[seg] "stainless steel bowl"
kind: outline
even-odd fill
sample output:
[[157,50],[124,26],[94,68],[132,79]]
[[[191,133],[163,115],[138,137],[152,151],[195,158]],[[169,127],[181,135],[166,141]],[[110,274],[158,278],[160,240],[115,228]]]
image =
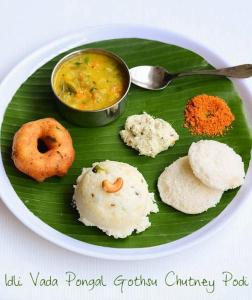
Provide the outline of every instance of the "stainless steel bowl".
[[[131,83],[130,73],[128,67],[124,61],[120,57],[109,51],[97,48],[88,48],[76,51],[75,51],[63,57],[56,65],[53,70],[51,77],[51,83],[52,89],[56,97],[56,102],[60,112],[66,119],[75,124],[82,127],[94,127],[103,126],[113,121],[120,115],[123,113],[126,103],[127,98],[126,97],[130,87]],[[127,87],[123,96],[114,104],[110,106],[103,109],[97,110],[81,110],[74,108],[62,101],[62,100],[56,93],[54,86],[54,79],[57,72],[61,65],[68,60],[84,52],[87,53],[100,53],[107,56],[111,57],[117,61],[120,65],[125,73],[125,81]]]

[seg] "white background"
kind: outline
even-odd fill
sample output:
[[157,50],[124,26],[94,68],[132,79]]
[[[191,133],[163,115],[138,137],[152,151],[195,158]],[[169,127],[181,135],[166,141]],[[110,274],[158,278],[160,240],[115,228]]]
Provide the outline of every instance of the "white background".
[[[182,253],[159,259],[135,262],[119,262],[102,260],[85,257],[60,248],[37,236],[17,220],[0,200],[0,300],[17,299],[110,299],[191,299],[195,300],[214,299],[234,299],[247,300],[252,299],[252,213],[252,198],[242,208],[229,224],[208,240]],[[22,1],[0,0],[0,26],[1,56],[0,79],[2,80],[9,70],[28,54],[51,41],[80,30],[86,26],[118,23],[125,24],[140,24],[157,27],[182,34],[208,47],[222,57],[232,65],[252,62],[252,20],[251,16],[252,6],[251,1],[220,1],[184,0],[128,1],[66,0]],[[73,271],[81,278],[95,278],[103,274],[108,286],[90,291],[83,287],[67,287],[63,284],[59,287],[32,287],[29,278],[29,272],[35,274],[39,272],[46,277],[52,275],[64,281],[66,271]],[[215,293],[209,295],[204,288],[166,287],[163,283],[164,275],[172,269],[181,277],[205,278],[216,281]],[[122,295],[119,288],[112,285],[113,278],[121,274],[126,278],[133,278],[137,275],[159,279],[161,284],[158,288],[126,288]],[[222,281],[222,271],[230,271],[238,278],[246,275],[249,287],[224,287]],[[22,277],[25,286],[6,288],[4,284],[4,273],[13,274]],[[252,87],[252,78],[247,83]]]

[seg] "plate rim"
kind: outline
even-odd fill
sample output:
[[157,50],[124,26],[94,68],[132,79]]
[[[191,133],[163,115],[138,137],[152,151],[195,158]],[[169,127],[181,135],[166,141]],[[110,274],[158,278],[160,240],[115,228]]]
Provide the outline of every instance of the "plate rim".
[[[241,188],[228,206],[219,215],[204,226],[190,234],[175,241],[156,246],[141,248],[115,248],[95,245],[74,239],[54,229],[35,216],[23,203],[19,198],[11,184],[4,169],[1,152],[0,153],[0,198],[12,213],[25,225],[34,232],[45,239],[65,249],[81,254],[97,258],[116,260],[140,260],[161,257],[182,251],[210,237],[224,226],[231,218],[235,214],[239,211],[252,194],[252,187],[250,188],[248,183],[252,178],[252,173],[251,158],[247,173],[245,183]],[[139,25],[131,25],[113,24],[111,25],[87,27],[76,33],[68,35],[44,46],[33,52],[25,58],[10,71],[0,84],[0,98],[5,100],[0,103],[0,121],[1,127],[5,111],[8,105],[17,89],[24,80],[42,65],[55,56],[71,48],[96,41],[117,38],[143,38],[156,40],[186,48],[199,54],[216,67],[222,67],[228,65],[226,61],[210,50],[197,42],[182,35],[158,28]],[[252,92],[246,82],[241,80],[232,80],[238,93],[244,101],[245,113],[248,125],[252,126]]]

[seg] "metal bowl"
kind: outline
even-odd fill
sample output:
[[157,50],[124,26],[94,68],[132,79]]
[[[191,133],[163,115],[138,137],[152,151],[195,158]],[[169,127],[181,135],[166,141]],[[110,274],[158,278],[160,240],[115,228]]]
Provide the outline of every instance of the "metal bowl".
[[[94,127],[103,126],[115,120],[119,116],[123,113],[126,103],[127,98],[126,97],[130,87],[131,83],[130,73],[128,67],[122,58],[109,51],[101,49],[95,48],[88,48],[76,51],[75,51],[65,56],[57,63],[52,72],[51,79],[51,83],[52,89],[56,97],[56,102],[60,112],[66,119],[75,124],[82,127]],[[54,82],[55,76],[61,65],[68,60],[84,52],[87,53],[100,53],[107,56],[111,57],[119,63],[125,73],[126,90],[122,97],[118,101],[112,105],[102,109],[96,110],[82,110],[74,108],[62,101],[62,100],[56,93],[54,86]]]

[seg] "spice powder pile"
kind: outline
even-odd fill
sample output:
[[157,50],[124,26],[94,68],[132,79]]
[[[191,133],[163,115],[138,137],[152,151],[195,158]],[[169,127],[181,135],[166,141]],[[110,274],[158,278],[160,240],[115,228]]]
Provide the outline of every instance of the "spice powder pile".
[[188,103],[185,110],[185,122],[184,126],[188,128],[192,134],[214,136],[223,135],[227,129],[228,129],[235,118],[230,109],[224,100],[216,96],[212,96],[204,94],[193,97]]

